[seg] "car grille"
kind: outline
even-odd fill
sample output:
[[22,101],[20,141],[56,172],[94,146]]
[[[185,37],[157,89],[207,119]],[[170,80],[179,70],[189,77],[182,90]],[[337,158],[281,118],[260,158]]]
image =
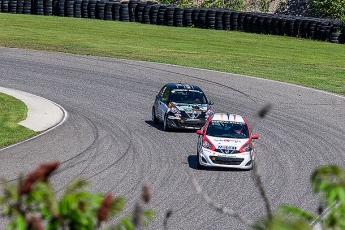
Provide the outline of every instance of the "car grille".
[[221,149],[217,149],[214,151],[219,153],[226,154],[237,154],[241,152],[237,150],[229,150]]
[[211,159],[211,161],[216,164],[231,165],[239,165],[243,162],[244,158],[235,158],[223,157],[219,157],[213,156],[209,158]]
[[187,118],[196,119],[205,118],[205,112],[202,112],[198,114],[196,111],[191,110],[189,111],[181,111],[181,116]]

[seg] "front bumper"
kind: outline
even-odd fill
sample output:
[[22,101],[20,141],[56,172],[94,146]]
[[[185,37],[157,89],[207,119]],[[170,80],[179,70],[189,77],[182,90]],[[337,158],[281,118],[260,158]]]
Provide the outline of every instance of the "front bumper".
[[204,125],[206,123],[206,119],[204,118],[197,119],[183,118],[178,118],[171,116],[169,116],[167,120],[167,124],[169,125],[169,128],[182,129],[201,129]]
[[252,152],[248,152],[235,154],[224,154],[209,150],[202,147],[200,150],[198,160],[202,166],[209,167],[235,168],[240,169],[252,169],[254,161],[254,160],[252,156]]

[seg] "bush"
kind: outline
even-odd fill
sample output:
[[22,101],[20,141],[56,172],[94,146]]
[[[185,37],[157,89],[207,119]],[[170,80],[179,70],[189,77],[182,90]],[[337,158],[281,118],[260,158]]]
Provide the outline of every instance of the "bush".
[[310,0],[309,3],[310,3],[312,7],[314,7],[316,11],[317,11],[322,15],[334,18],[334,19],[338,19],[342,21],[343,25],[345,24],[345,0]]
[[[81,179],[75,179],[69,184],[60,200],[56,199],[54,192],[48,180],[50,176],[59,166],[59,162],[49,162],[51,163],[42,164],[24,178],[20,176],[18,185],[9,183],[3,178],[3,196],[0,197],[0,204],[2,208],[2,215],[9,218],[10,221],[6,229],[13,229],[20,230],[33,229],[40,230],[47,229],[51,230],[64,229],[74,229],[83,230],[100,229],[109,218],[121,212],[125,202],[124,197],[114,197],[110,192],[105,195],[98,193],[94,193],[84,190],[89,183]],[[154,213],[152,210],[144,210],[142,207],[143,203],[148,203],[150,200],[150,190],[148,186],[144,184],[141,202],[137,202],[134,213],[123,219],[111,229],[132,229],[146,223],[153,217]]]

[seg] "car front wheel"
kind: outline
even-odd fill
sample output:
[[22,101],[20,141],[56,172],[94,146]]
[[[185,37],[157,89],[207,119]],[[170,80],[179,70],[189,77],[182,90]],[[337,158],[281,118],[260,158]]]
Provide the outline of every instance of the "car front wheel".
[[159,121],[157,117],[156,118],[155,109],[153,106],[152,111],[152,122],[153,124],[157,124]]
[[199,152],[197,152],[196,167],[198,169],[203,169],[204,167],[204,166],[200,164],[200,161]]
[[164,117],[163,126],[163,130],[165,131],[169,131],[170,129],[170,128],[167,122],[167,116]]

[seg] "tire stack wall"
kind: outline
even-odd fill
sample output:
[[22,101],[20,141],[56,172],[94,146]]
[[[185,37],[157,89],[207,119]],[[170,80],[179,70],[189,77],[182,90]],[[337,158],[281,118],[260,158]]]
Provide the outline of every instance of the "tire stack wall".
[[113,0],[0,0],[0,13],[49,15],[119,21],[182,27],[192,27],[206,29],[210,29],[239,31],[248,33],[271,34],[279,36],[287,36],[324,41],[341,44],[345,43],[344,30],[344,26],[337,20],[307,17],[299,17],[274,14],[268,14],[252,12],[242,12],[229,9],[217,8],[184,8],[166,4],[162,4],[152,1],[131,0],[127,1]]

